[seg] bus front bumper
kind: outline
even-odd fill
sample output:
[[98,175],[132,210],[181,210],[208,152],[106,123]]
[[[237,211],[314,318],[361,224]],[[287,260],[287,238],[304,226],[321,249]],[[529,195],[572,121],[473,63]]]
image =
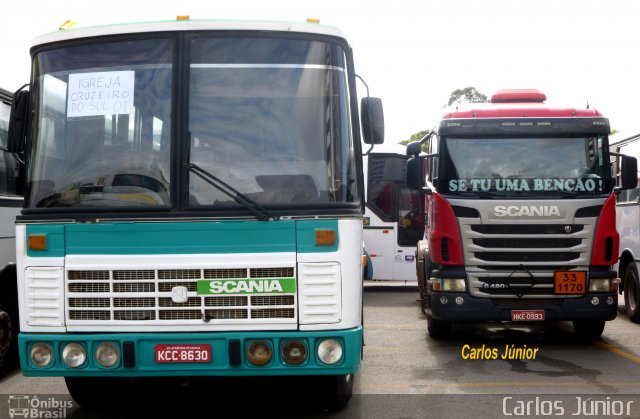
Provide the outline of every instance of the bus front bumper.
[[[55,334],[19,333],[20,361],[24,376],[130,377],[161,376],[273,376],[302,375],[342,375],[358,372],[360,364],[363,331],[361,326],[353,329],[305,332],[263,332],[257,331],[235,332],[169,333],[97,333]],[[250,347],[258,351],[261,360],[269,358],[265,364],[260,366],[251,363],[248,355]],[[100,365],[98,353],[102,353],[104,357],[113,361],[114,348],[118,354],[116,362],[111,366]],[[294,363],[285,361],[285,352],[291,354],[291,345],[298,347],[292,351],[297,357]],[[34,361],[46,360],[48,355],[51,362],[39,367]],[[111,358],[104,356],[104,349],[110,352]],[[75,361],[79,366],[69,366]],[[322,362],[328,358],[332,363]],[[265,358],[265,352],[272,354]]]

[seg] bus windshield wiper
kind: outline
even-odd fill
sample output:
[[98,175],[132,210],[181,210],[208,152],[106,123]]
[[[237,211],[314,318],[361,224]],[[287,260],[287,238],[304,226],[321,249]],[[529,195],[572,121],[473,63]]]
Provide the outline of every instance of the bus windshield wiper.
[[258,203],[251,199],[206,170],[191,162],[188,166],[189,171],[193,173],[215,188],[232,198],[236,202],[244,206],[255,215],[258,220],[267,221],[274,218],[268,211]]

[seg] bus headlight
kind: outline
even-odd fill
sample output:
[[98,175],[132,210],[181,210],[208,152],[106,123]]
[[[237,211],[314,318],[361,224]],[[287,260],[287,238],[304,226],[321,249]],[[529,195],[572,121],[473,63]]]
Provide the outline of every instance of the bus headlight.
[[72,342],[65,345],[62,353],[62,357],[64,364],[71,368],[75,368],[79,367],[85,363],[86,359],[86,351],[84,347],[80,343]]
[[51,345],[47,343],[39,342],[32,345],[30,352],[30,359],[33,364],[39,367],[47,367],[52,363],[53,359],[53,349]]
[[325,339],[319,344],[318,349],[318,356],[322,362],[326,364],[331,365],[338,363],[342,359],[343,353],[343,349],[342,345],[338,340],[334,339]]
[[272,355],[272,350],[270,345],[266,341],[260,340],[253,340],[247,348],[246,355],[250,363],[256,366],[263,366],[267,364],[271,361]]
[[118,363],[120,358],[119,350],[117,346],[110,342],[102,342],[96,347],[95,354],[95,358],[98,363],[102,366],[106,368],[112,367]]
[[291,365],[300,365],[306,360],[307,356],[307,348],[304,342],[300,340],[288,340],[282,347],[282,351],[281,355],[284,362]]

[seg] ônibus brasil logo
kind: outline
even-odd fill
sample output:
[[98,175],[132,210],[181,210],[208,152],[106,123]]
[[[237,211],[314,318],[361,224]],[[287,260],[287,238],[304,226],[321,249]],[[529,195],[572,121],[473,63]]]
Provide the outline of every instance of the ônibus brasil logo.
[[203,280],[197,281],[197,294],[201,295],[212,294],[243,294],[266,293],[296,293],[296,287],[295,278],[274,278],[270,279],[225,279]]

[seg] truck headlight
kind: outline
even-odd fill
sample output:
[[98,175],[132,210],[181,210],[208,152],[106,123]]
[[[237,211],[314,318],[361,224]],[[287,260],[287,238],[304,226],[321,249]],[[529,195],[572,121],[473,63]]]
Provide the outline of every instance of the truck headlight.
[[253,340],[247,348],[246,355],[250,363],[256,366],[264,366],[268,364],[271,360],[272,356],[272,350],[270,344],[263,340]]
[[429,281],[430,290],[434,291],[455,292],[466,292],[466,282],[464,278],[431,278]]
[[598,278],[596,279],[591,279],[589,287],[590,292],[612,292],[612,282],[610,278]]

